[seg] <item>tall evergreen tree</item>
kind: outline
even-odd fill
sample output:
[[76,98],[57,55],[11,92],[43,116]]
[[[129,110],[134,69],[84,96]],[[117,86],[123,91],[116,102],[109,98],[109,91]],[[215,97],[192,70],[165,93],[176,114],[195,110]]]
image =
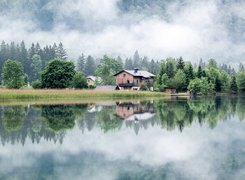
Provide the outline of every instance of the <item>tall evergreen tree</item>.
[[200,65],[198,66],[197,77],[200,78],[204,75],[203,74],[202,67]]
[[94,58],[90,55],[89,55],[86,60],[84,71],[87,76],[91,75],[95,75],[95,69],[96,67]]
[[241,62],[239,65],[239,71],[244,71],[244,66]]
[[9,58],[13,60],[17,60],[17,55],[18,57],[16,46],[14,42],[11,42],[10,47],[10,57]]
[[149,69],[149,65],[148,58],[149,57],[145,56],[144,57],[142,60],[141,65],[141,69],[146,70],[148,71]]
[[82,53],[81,57],[80,55],[77,61],[77,69],[78,71],[82,71],[83,72],[85,68],[85,57],[83,53]]
[[28,56],[27,49],[26,49],[24,41],[22,41],[20,45],[20,56],[18,58],[23,65],[24,67],[24,71],[25,73],[30,72],[30,64],[31,62],[28,58]]
[[238,89],[236,81],[236,77],[234,76],[232,76],[230,87],[231,92],[233,93],[237,93]]
[[202,57],[199,62],[199,67],[200,65],[203,70],[206,66],[205,62],[203,62]]
[[166,65],[166,73],[168,76],[168,78],[173,78],[175,73],[175,66],[176,68],[174,59],[170,59],[172,58],[168,59],[167,58]]
[[57,49],[57,57],[61,59],[62,60],[66,60],[67,58],[67,54],[65,49],[64,48],[62,43],[60,42]]
[[177,62],[177,69],[179,69],[183,70],[185,65],[184,61],[182,57],[180,57]]
[[222,86],[221,80],[220,80],[218,76],[215,80],[215,91],[217,92],[221,92]]
[[35,48],[35,54],[39,54],[41,56],[40,52],[41,50],[40,44],[38,43],[36,43]]
[[162,84],[162,77],[165,73],[166,74],[165,60],[164,62],[163,60],[160,66],[160,71],[158,75],[157,80],[158,84]]
[[215,59],[209,59],[208,63],[208,67],[211,68],[212,67],[213,68],[217,68],[217,66],[218,68],[217,63]]
[[118,56],[116,60],[118,61],[122,68],[123,67],[124,67],[122,58],[119,56]]
[[5,41],[2,41],[1,46],[1,60],[3,61],[7,60],[7,49]]
[[140,57],[137,49],[135,53],[134,52],[133,60],[133,64],[134,68],[135,68],[139,67],[140,59]]
[[53,51],[54,51],[54,55],[57,56],[58,52],[58,48],[55,42],[52,47]]
[[194,79],[194,72],[193,67],[191,63],[189,63],[185,65],[184,72],[186,75],[186,84],[188,87],[189,82]]
[[124,68],[128,70],[132,70],[134,67],[133,68],[133,63],[131,58],[127,58],[125,61],[125,63]]
[[31,46],[28,51],[28,58],[31,59],[32,59],[33,56],[36,52],[34,43],[32,43]]

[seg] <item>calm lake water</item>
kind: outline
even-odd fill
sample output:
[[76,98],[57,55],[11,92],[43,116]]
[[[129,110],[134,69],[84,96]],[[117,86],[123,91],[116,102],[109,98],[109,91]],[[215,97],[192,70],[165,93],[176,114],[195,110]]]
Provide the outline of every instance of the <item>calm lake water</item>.
[[118,180],[167,179],[176,179],[241,180],[245,179],[245,99],[234,97],[217,97],[213,98],[194,99],[188,100],[184,99],[110,102],[102,102],[86,104],[66,105],[1,106],[0,111],[0,179],[60,179],[65,180],[84,179],[107,180],[114,179]]

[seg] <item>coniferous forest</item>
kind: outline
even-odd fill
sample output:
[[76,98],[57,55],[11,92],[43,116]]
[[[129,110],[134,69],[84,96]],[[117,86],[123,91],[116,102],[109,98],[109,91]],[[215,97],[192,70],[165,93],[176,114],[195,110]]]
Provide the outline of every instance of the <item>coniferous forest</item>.
[[[72,87],[79,88],[88,88],[86,81],[86,76],[93,75],[103,79],[96,85],[114,85],[115,81],[114,74],[123,69],[132,69],[137,68],[148,71],[156,75],[154,86],[155,91],[164,91],[165,88],[174,88],[179,92],[185,92],[189,90],[195,93],[205,94],[219,92],[227,92],[236,93],[245,91],[245,72],[243,64],[240,62],[239,69],[235,69],[227,64],[218,64],[215,59],[210,59],[206,61],[200,59],[193,64],[189,61],[185,60],[181,57],[175,58],[170,57],[165,59],[154,60],[144,56],[142,58],[137,50],[132,57],[124,59],[119,56],[115,58],[105,55],[100,58],[96,58],[91,55],[85,55],[82,53],[77,59],[69,60],[66,50],[61,42],[56,44],[41,47],[39,43],[32,43],[30,47],[26,46],[24,40],[20,43],[11,42],[10,44],[2,41],[0,48],[0,62],[1,86],[9,88],[20,88],[26,86],[31,85],[35,88],[68,88]],[[49,82],[52,77],[54,82]],[[56,74],[59,78],[55,79]],[[62,73],[57,75],[57,72]]]

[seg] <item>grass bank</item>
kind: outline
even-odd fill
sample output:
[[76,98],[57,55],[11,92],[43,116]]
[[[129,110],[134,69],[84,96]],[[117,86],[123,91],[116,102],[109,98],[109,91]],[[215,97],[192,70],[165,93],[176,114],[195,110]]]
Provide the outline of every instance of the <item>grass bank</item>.
[[94,100],[114,100],[123,99],[128,98],[126,99],[147,98],[156,98],[169,96],[168,94],[159,92],[154,92],[132,91],[108,91],[86,90],[74,90],[70,89],[58,90],[42,90],[24,89],[16,90],[4,89],[0,89],[0,102],[19,101],[40,101],[47,102],[56,100],[59,101],[71,100],[72,101],[77,100],[75,101],[83,100],[87,101]]

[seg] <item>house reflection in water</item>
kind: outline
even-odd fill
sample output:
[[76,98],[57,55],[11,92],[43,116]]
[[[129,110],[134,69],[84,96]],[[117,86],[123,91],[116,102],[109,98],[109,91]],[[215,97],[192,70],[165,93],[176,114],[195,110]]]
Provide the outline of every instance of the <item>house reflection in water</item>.
[[153,102],[148,102],[118,102],[116,108],[116,116],[117,116],[123,120],[125,121],[125,125],[134,129],[135,133],[138,134],[140,128],[148,129],[147,128],[149,123],[153,125],[155,124],[154,118],[153,117],[155,116]]
[[146,120],[151,118],[155,115],[154,112],[153,103],[149,102],[118,102],[116,108],[116,115],[122,119],[126,121],[137,121]]

